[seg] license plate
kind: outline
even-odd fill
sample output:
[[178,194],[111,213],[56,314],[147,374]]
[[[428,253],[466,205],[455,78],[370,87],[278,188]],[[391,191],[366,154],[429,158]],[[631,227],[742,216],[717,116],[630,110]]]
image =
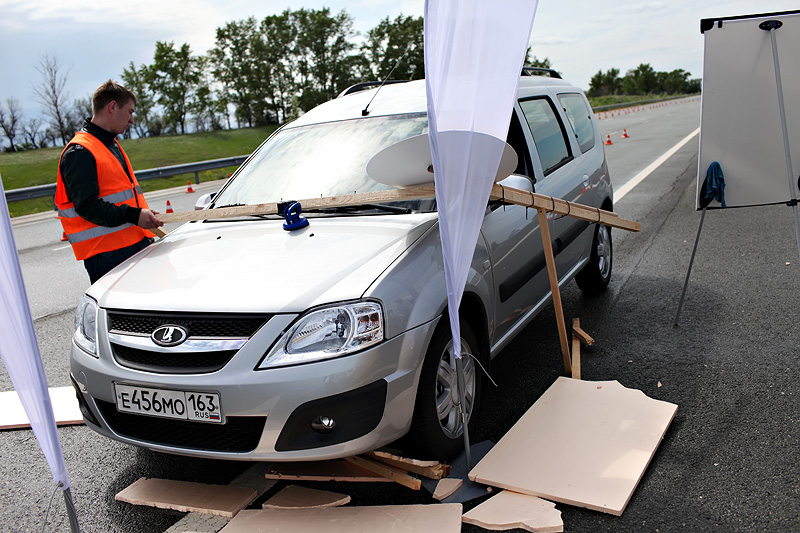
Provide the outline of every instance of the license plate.
[[224,415],[222,414],[219,394],[215,393],[157,389],[119,384],[115,383],[116,404],[118,411],[167,418],[216,423],[224,423]]

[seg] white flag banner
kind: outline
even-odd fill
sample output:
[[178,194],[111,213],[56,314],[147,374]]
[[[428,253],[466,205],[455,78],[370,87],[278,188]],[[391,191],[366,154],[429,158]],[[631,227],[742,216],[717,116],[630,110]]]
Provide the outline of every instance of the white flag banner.
[[0,180],[0,264],[2,268],[0,274],[0,353],[13,385],[28,416],[32,429],[47,460],[56,483],[62,483],[62,490],[68,489],[70,485],[57,431],[50,398],[18,257],[7,204],[3,187]]
[[430,141],[443,254],[450,320],[456,357],[460,357],[461,351],[458,311],[490,192],[502,157],[519,80],[524,62],[538,0],[426,0],[424,18],[424,54]]

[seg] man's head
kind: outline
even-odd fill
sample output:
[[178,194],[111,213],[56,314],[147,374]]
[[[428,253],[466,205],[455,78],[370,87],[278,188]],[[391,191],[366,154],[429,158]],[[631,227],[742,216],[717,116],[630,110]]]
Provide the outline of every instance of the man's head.
[[99,86],[93,94],[92,102],[93,112],[92,122],[105,129],[117,134],[123,133],[133,122],[133,114],[135,110],[136,97],[131,91],[112,80],[108,80]]

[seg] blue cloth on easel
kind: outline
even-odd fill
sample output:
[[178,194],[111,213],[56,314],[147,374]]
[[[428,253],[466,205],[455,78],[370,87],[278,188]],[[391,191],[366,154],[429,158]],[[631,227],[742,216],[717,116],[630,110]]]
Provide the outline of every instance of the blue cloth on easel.
[[704,185],[703,204],[707,206],[712,200],[718,201],[722,207],[727,207],[724,195],[725,183],[723,173],[720,164],[714,160],[708,168]]

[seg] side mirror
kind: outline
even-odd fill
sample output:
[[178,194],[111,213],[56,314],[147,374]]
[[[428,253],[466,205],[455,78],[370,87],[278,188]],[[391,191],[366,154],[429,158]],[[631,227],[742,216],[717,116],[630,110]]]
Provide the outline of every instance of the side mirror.
[[533,182],[526,176],[515,174],[511,174],[511,175],[496,183],[506,187],[522,190],[531,193],[535,192]]
[[212,193],[208,193],[200,196],[197,200],[194,206],[194,210],[202,210],[206,208],[210,204],[217,193],[216,191]]

